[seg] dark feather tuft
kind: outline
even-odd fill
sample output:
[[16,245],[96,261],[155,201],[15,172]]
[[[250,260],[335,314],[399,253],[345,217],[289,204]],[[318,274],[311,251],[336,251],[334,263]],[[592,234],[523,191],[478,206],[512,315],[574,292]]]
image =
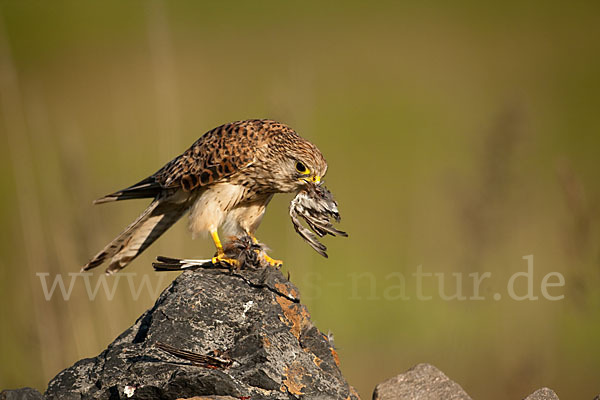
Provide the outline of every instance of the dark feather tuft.
[[162,189],[159,183],[155,180],[154,176],[151,176],[127,188],[105,196],[94,201],[94,204],[100,204],[115,201],[133,199],[150,198],[154,198],[158,196]]

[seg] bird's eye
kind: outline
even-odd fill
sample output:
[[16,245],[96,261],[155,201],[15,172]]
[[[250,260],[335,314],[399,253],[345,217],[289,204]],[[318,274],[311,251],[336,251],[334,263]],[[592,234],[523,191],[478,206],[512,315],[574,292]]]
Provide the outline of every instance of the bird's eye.
[[301,173],[304,174],[308,174],[310,171],[308,169],[302,162],[298,161],[296,164],[296,170]]

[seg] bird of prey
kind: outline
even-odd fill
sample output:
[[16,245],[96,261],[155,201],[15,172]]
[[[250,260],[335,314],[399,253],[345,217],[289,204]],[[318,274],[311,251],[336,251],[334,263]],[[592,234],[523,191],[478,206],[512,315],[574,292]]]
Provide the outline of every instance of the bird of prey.
[[[87,263],[81,270],[89,270],[108,261],[107,273],[114,273],[125,267],[189,210],[189,228],[194,236],[209,232],[216,246],[216,254],[211,260],[214,264],[223,263],[236,267],[238,260],[227,257],[218,233],[219,228],[228,236],[248,236],[258,243],[254,235],[269,203],[274,194],[305,191],[310,187],[320,186],[321,180],[327,171],[327,163],[317,147],[299,135],[289,127],[276,121],[255,119],[235,122],[220,126],[204,134],[188,149],[149,177],[127,188],[97,199],[94,204],[131,199],[148,198],[154,199],[143,213],[117,237]],[[279,266],[283,262],[273,259],[265,253],[261,256],[272,266]]]

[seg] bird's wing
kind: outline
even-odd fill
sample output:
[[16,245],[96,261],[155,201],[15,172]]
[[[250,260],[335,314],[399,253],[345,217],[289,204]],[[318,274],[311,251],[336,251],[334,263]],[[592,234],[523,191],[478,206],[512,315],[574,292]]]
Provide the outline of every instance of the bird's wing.
[[163,188],[173,188],[180,187],[187,191],[216,182],[230,176],[251,164],[254,160],[255,148],[262,145],[265,139],[264,130],[264,121],[258,120],[246,120],[223,125],[208,132],[198,139],[189,149],[166,165],[153,175]]
[[94,201],[95,205],[113,201],[144,198],[155,198],[165,189],[175,189],[182,188],[187,191],[213,183],[229,176],[252,163],[254,156],[253,150],[264,141],[264,126],[267,121],[257,120],[246,120],[223,125],[204,134],[188,149],[184,153],[172,160],[152,175],[129,187],[107,195]]
[[256,150],[260,147],[265,146],[270,136],[289,128],[279,123],[269,120],[245,120],[222,125],[204,134],[188,149],[184,153],[172,160],[154,174],[129,187],[95,200],[94,204],[99,204],[119,200],[146,198],[156,198],[165,189],[177,189],[181,188],[188,191],[219,181],[230,176],[252,164],[255,158]]

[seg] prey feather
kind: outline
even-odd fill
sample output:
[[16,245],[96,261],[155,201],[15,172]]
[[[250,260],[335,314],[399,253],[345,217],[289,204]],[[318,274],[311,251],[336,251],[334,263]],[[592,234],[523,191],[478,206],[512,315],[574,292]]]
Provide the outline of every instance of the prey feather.
[[[341,219],[336,202],[332,194],[324,186],[310,184],[300,191],[292,201],[290,205],[289,213],[294,227],[297,233],[315,250],[324,257],[328,257],[327,252],[327,247],[318,240],[318,237],[322,237],[328,234],[334,236],[348,236],[346,232],[336,229],[331,222],[332,217],[338,223]],[[301,224],[299,217],[303,219],[310,229]]]

